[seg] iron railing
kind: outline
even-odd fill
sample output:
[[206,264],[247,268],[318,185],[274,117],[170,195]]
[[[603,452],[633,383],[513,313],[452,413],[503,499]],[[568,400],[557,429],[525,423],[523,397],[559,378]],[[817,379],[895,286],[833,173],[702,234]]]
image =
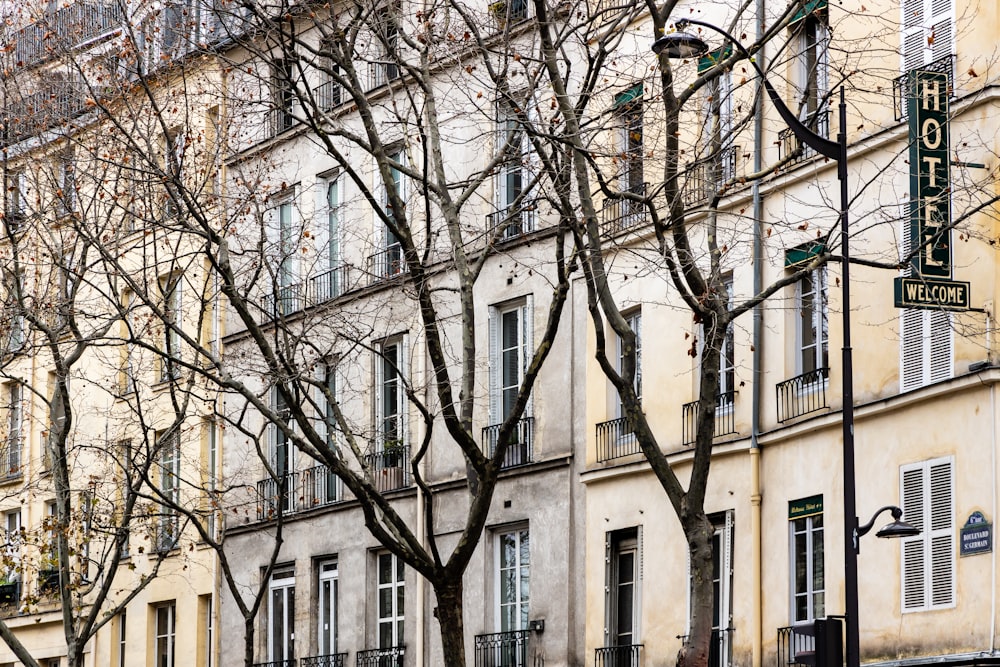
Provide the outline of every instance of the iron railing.
[[[736,630],[732,627],[724,629],[713,629],[711,632],[711,637],[709,649],[709,654],[708,667],[730,667],[732,664],[732,638]],[[687,640],[687,635],[677,636],[682,642]]]
[[596,424],[597,456],[598,463],[642,452],[632,428],[627,418],[623,417]]
[[267,112],[267,128],[269,137],[273,137],[292,129],[298,122],[291,109],[287,107],[279,107],[271,109]]
[[803,667],[815,667],[818,661],[817,650],[823,651],[823,644],[830,644],[827,648],[842,655],[843,648],[842,625],[843,616],[830,616],[819,620],[794,626],[780,627],[777,631],[777,667],[790,667],[796,665]]
[[410,447],[406,445],[386,443],[381,450],[364,455],[364,462],[372,474],[376,489],[380,492],[385,492],[407,487],[410,483]]
[[595,667],[639,667],[642,644],[601,647],[595,649]]
[[687,165],[685,186],[682,195],[685,206],[690,207],[698,206],[706,203],[717,194],[723,185],[735,178],[738,154],[740,150],[740,146],[728,146],[700,161]]
[[22,475],[22,456],[23,442],[20,435],[12,435],[0,441],[0,480],[17,478]]
[[300,663],[301,667],[345,667],[347,660],[347,652],[327,655],[301,658]]
[[373,62],[369,64],[369,90],[373,90],[399,78],[400,76],[400,69],[398,64],[393,62]]
[[[500,469],[505,469],[528,464],[532,462],[533,450],[533,417],[525,417],[519,420],[512,431],[502,464]],[[496,450],[502,424],[495,424],[483,428],[482,437],[483,445],[490,457]]]
[[527,667],[527,648],[529,635],[527,630],[505,632],[476,635],[474,640],[475,662],[475,667]]
[[253,667],[296,667],[297,661],[293,658],[290,659],[257,663],[253,663]]
[[[622,198],[611,198],[605,200],[601,213],[601,224],[600,231],[602,236],[611,237],[645,224],[647,211],[643,202]],[[647,190],[646,184],[644,183],[630,194],[644,196]]]
[[310,277],[307,298],[309,305],[313,305],[331,300],[338,297],[346,291],[349,277],[349,265],[343,264],[311,278]]
[[266,308],[269,314],[273,317],[277,317],[286,316],[303,309],[305,305],[303,285],[297,283],[279,287],[274,293],[266,295]]
[[0,143],[8,145],[63,124],[87,112],[86,95],[82,83],[73,80],[52,81],[33,93],[12,101],[5,105],[0,112],[0,123],[4,127],[0,134]]
[[405,654],[405,645],[387,648],[366,650],[357,652],[357,667],[403,667],[403,662]]
[[326,111],[334,108],[342,104],[343,90],[340,84],[334,80],[330,80],[316,87],[313,91],[314,97],[319,109]]
[[[717,395],[713,438],[737,433],[735,426],[735,390],[724,392]],[[695,444],[697,435],[697,416],[699,401],[694,401],[682,405],[683,446],[689,446]]]
[[[909,75],[905,73],[893,80],[893,89],[894,107],[897,120],[902,120],[907,117],[907,102],[908,98],[915,96],[916,92],[910,90],[911,86]],[[949,98],[954,100],[954,92],[953,85],[954,55],[947,55],[919,68],[922,71],[948,74]]]
[[829,367],[823,367],[797,376],[776,385],[777,409],[777,416],[778,422],[782,422],[829,407],[827,396],[827,382],[829,375]]
[[535,203],[531,201],[522,201],[516,208],[512,207],[491,213],[486,216],[486,224],[490,241],[496,243],[501,243],[518,238],[535,230]]
[[287,316],[311,306],[317,305],[337,298],[350,289],[350,265],[343,264],[300,282],[280,287],[273,293],[265,295],[263,307],[268,317],[273,318]]
[[278,479],[268,478],[258,481],[257,488],[259,501],[258,510],[258,520],[269,520],[277,514],[279,507],[285,515],[339,502],[343,499],[342,481],[326,466],[320,465],[308,469],[287,474]]
[[[790,163],[794,164],[806,160],[816,155],[815,149],[802,144],[801,140],[797,138],[791,129],[786,129],[779,132],[779,159],[784,159],[798,152]],[[830,133],[830,108],[825,105],[801,120],[805,126],[823,138],[828,138]]]
[[119,29],[124,21],[124,4],[116,2],[91,2],[74,3],[49,12],[39,21],[24,27],[16,33],[13,40],[15,59],[22,67],[30,67],[45,61],[61,53],[109,34]]
[[371,270],[372,284],[401,275],[406,272],[407,268],[405,259],[401,245],[397,243],[389,246],[383,250],[370,256],[369,263]]

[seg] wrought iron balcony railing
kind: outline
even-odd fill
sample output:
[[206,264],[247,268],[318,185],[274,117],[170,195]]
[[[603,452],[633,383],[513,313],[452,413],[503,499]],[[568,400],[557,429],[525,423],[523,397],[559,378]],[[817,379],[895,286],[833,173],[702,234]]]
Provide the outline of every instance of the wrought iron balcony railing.
[[[916,95],[916,91],[910,90],[911,82],[908,74],[904,74],[893,80],[893,89],[894,107],[897,121],[907,117],[907,100]],[[954,55],[947,55],[921,67],[921,71],[927,71],[947,74],[950,88],[949,97],[954,100],[954,90],[953,86],[954,76]]]
[[13,40],[15,61],[23,67],[30,67],[46,61],[50,58],[108,35],[118,30],[124,22],[124,4],[112,1],[99,2],[92,0],[88,2],[78,2],[64,6],[49,12],[39,21],[24,27],[15,34]]
[[737,159],[740,150],[740,146],[728,146],[702,160],[691,164],[687,166],[685,186],[682,195],[686,207],[695,207],[706,203],[717,194],[723,185],[735,178],[737,166]]
[[[607,237],[611,237],[645,224],[647,211],[644,203],[630,199],[620,198],[606,199],[601,212],[601,235]],[[645,196],[647,189],[646,184],[644,183],[638,188],[630,194]]]
[[296,667],[297,663],[295,658],[290,659],[266,662],[256,663],[253,664],[253,667]]
[[309,289],[307,293],[307,298],[310,305],[322,303],[336,298],[345,292],[348,284],[349,274],[349,265],[343,264],[309,279]]
[[777,405],[777,420],[782,422],[829,407],[827,396],[827,388],[829,373],[829,367],[823,367],[797,376],[776,385]]
[[596,424],[597,457],[598,463],[642,452],[627,418],[622,417]]
[[[709,654],[708,667],[731,667],[732,663],[732,655],[731,646],[732,638],[735,632],[735,628],[727,628],[725,629],[713,629],[711,633],[711,640]],[[677,637],[683,641],[687,640],[687,635]]]
[[398,63],[385,61],[383,62],[375,62],[369,63],[369,90],[373,90],[396,80],[400,77],[400,69]]
[[18,478],[22,476],[22,461],[23,441],[21,435],[11,435],[0,441],[0,481]]
[[289,315],[303,309],[305,305],[305,296],[303,292],[303,285],[297,283],[280,287],[273,293],[266,296],[266,308],[270,315],[275,318]]
[[[797,156],[792,161],[792,165],[817,155],[815,150],[809,146],[803,145],[790,129],[786,129],[779,132],[779,159],[785,159],[801,149]],[[825,105],[803,119],[803,123],[811,130],[822,137],[827,138],[830,134],[830,108]]]
[[476,635],[474,640],[475,662],[475,667],[527,667],[527,649],[529,637],[529,631],[525,630]]
[[290,130],[299,123],[295,116],[292,109],[288,107],[279,107],[268,110],[267,115],[267,136],[270,137],[276,136]]
[[407,271],[406,263],[402,248],[400,244],[392,244],[385,249],[368,257],[371,268],[372,285],[373,284],[402,275]]
[[373,477],[376,489],[380,492],[386,492],[407,487],[410,483],[410,446],[394,443],[384,443],[381,450],[367,454],[364,458],[364,462]]
[[258,510],[258,520],[263,521],[274,518],[280,508],[283,513],[289,514],[336,503],[344,499],[341,480],[326,466],[320,465],[308,469],[287,474],[278,479],[268,478],[258,481],[257,488],[259,501]]
[[639,667],[642,644],[633,644],[631,645],[626,645],[602,647],[595,649],[595,667]]
[[300,663],[300,667],[345,667],[347,662],[347,652],[327,655],[301,658]]
[[[721,392],[717,397],[713,438],[737,433],[735,426],[735,412],[734,407],[735,391]],[[699,400],[682,405],[683,446],[690,446],[695,444],[697,435],[697,415]]]
[[535,230],[535,203],[531,201],[522,201],[517,208],[512,207],[491,213],[486,216],[486,223],[489,241],[496,243],[501,243],[518,238]]
[[[528,464],[532,462],[533,450],[533,417],[523,417],[514,427],[502,462],[501,469],[505,469]],[[489,456],[493,455],[496,450],[502,424],[496,424],[485,427],[482,432],[483,446]]]
[[264,309],[268,317],[273,318],[288,316],[303,309],[335,299],[351,289],[350,280],[351,276],[350,265],[343,264],[319,274],[308,278],[304,281],[278,288],[275,293],[264,295]]
[[842,633],[843,616],[826,616],[828,617],[797,625],[777,628],[777,667],[791,667],[797,665],[803,667],[815,667],[821,660],[820,655],[826,653],[827,661],[834,664],[840,664],[833,655],[839,654],[842,661],[843,640]]
[[344,96],[342,86],[335,81],[331,80],[316,87],[313,92],[316,103],[320,109],[326,111],[334,108],[340,105]]
[[7,103],[0,111],[0,144],[7,145],[15,143],[28,137],[50,130],[84,114],[87,110],[87,96],[85,88],[81,82],[70,80],[49,82],[34,92]]
[[365,650],[357,652],[357,667],[403,667],[405,652],[405,645],[386,648]]

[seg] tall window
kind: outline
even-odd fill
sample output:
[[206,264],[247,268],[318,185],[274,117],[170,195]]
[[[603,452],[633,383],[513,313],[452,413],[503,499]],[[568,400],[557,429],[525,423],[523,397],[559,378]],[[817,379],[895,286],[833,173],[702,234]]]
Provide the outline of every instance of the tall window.
[[332,109],[340,104],[344,93],[336,77],[341,73],[339,64],[335,60],[334,54],[337,48],[336,43],[333,39],[326,39],[321,43],[322,67],[326,69],[323,73],[324,80],[316,90],[317,102],[322,111]]
[[[485,431],[487,454],[492,455],[498,444],[500,426],[513,414],[528,365],[534,350],[533,341],[533,297],[529,295],[520,300],[498,306],[491,306],[489,314],[490,360],[490,427]],[[531,400],[530,396],[521,418],[512,433],[502,463],[505,468],[531,462],[533,431]]]
[[[720,351],[719,387],[720,393],[719,406],[732,408],[733,403],[733,393],[735,389],[735,348],[734,325],[730,322],[727,326]],[[726,294],[727,310],[731,311],[734,304],[734,287],[733,278],[731,274],[723,278],[723,288]]]
[[172,218],[178,216],[181,211],[180,202],[174,197],[179,193],[172,182],[180,179],[182,173],[186,143],[186,134],[182,126],[170,130],[162,139],[162,166],[168,186],[163,194],[164,202],[163,210],[165,218]]
[[[529,176],[527,171],[528,151],[527,138],[521,128],[517,111],[508,100],[500,100],[497,105],[497,148],[503,152],[503,158],[498,171],[496,181],[496,212],[490,231],[491,235],[501,240],[514,238],[524,233],[532,231],[533,221],[530,210],[525,207],[524,194]],[[525,210],[516,210],[516,205]]]
[[267,637],[268,653],[268,660],[272,662],[293,661],[294,654],[295,577],[293,568],[282,568],[274,570],[269,583],[269,599]]
[[821,267],[803,277],[796,285],[797,333],[798,349],[797,361],[799,374],[814,373],[816,381],[827,378],[829,363],[828,342],[828,295],[826,267]]
[[58,156],[56,165],[57,175],[57,209],[62,216],[73,214],[76,209],[77,190],[74,157],[72,151],[65,151]]
[[[705,190],[704,195],[708,197],[714,196],[721,185],[735,176],[735,151],[727,150],[733,143],[732,71],[728,70],[719,73],[706,85],[702,121],[701,156],[708,159],[708,177],[704,181]],[[699,59],[698,70],[700,75],[712,68],[721,60],[729,57],[732,53],[731,46],[712,51]]]
[[21,549],[22,545],[21,526],[21,514],[20,510],[14,510],[3,513],[6,547],[5,552],[9,565],[4,569],[6,576],[6,581],[13,581],[12,576],[16,574],[21,562]]
[[619,188],[624,192],[643,193],[645,188],[643,167],[644,149],[643,124],[643,85],[640,83],[616,96],[614,110],[618,128]]
[[326,196],[326,247],[320,251],[326,253],[326,278],[319,287],[320,297],[333,298],[339,295],[344,288],[340,283],[340,267],[342,262],[340,244],[340,223],[342,195],[341,191],[342,185],[340,179],[334,178],[327,181]]
[[180,374],[179,360],[181,349],[182,304],[182,275],[178,273],[160,279],[159,283],[162,297],[163,327],[163,339],[160,363],[160,381],[167,381],[178,378]]
[[381,344],[376,360],[378,439],[380,451],[387,453],[399,450],[406,444],[406,437],[404,420],[405,408],[405,395],[401,371],[404,361],[402,340],[397,338]]
[[3,449],[0,453],[0,476],[7,477],[19,475],[21,471],[21,464],[23,443],[22,434],[24,414],[24,407],[22,401],[22,386],[16,382],[9,382],[4,385],[5,397],[7,411],[6,420],[6,442],[2,443]]
[[117,636],[116,641],[117,655],[117,659],[116,663],[117,667],[127,667],[126,657],[127,649],[127,645],[126,641],[127,635],[127,615],[125,610],[118,613],[117,624]]
[[377,601],[378,623],[378,648],[386,649],[403,645],[404,636],[405,590],[403,562],[390,552],[379,552],[377,556]]
[[607,646],[631,646],[639,643],[639,612],[640,576],[639,529],[635,527],[606,533],[606,583],[605,592],[606,634],[605,641]]
[[176,428],[169,431],[157,433],[157,443],[159,447],[158,462],[159,490],[162,499],[158,524],[157,546],[160,551],[175,548],[179,535],[179,516],[177,511],[173,506],[180,501],[180,457],[179,434]]
[[[642,321],[641,310],[636,310],[624,315],[627,323],[635,335],[635,373],[633,383],[633,387],[637,397],[641,400],[642,392],[641,336],[641,329]],[[619,337],[617,341],[617,366],[619,374],[624,371],[626,351],[624,341]],[[620,419],[626,415],[619,396],[617,403],[617,415]]]
[[497,572],[498,600],[497,629],[500,633],[527,629],[529,616],[530,566],[530,544],[528,527],[497,534]]
[[[400,239],[388,225],[383,225],[383,245],[382,250],[375,258],[375,272],[378,277],[385,278],[397,275],[405,271],[405,259]],[[399,169],[390,167],[390,180],[384,184],[382,191],[384,215],[398,224],[405,221],[405,208],[397,214],[393,209],[392,194],[405,202],[407,195],[405,177]],[[405,157],[401,151],[389,155],[390,159],[401,164]]]
[[216,539],[218,516],[216,509],[216,498],[215,494],[217,489],[218,473],[218,426],[214,420],[209,418],[204,421],[206,441],[206,484],[208,493],[207,524],[207,531],[210,539]]
[[795,104],[800,118],[815,131],[823,136],[827,136],[829,132],[828,106],[826,100],[829,89],[828,78],[828,59],[829,37],[826,9],[822,8],[803,14],[792,25],[793,39],[797,53],[794,76],[796,95]]
[[954,0],[903,0],[900,2],[902,17],[902,68],[904,72],[951,55],[954,51],[954,25],[955,13]]
[[[270,463],[275,474],[280,478],[290,473],[293,469],[293,460],[294,450],[285,431],[274,424],[272,430]],[[276,387],[272,392],[272,404],[276,415],[279,421],[289,425],[290,413],[288,406],[280,391]]]
[[824,532],[822,495],[789,502],[789,521],[791,560],[791,618],[793,623],[808,622],[825,616]]
[[27,212],[27,181],[25,172],[21,170],[8,170],[4,176],[4,208],[5,222],[8,232],[16,232],[23,223]]
[[271,84],[272,103],[271,118],[271,133],[277,134],[292,128],[295,122],[294,111],[295,96],[293,83],[296,65],[292,59],[277,59],[272,63]]
[[917,536],[902,539],[902,612],[912,612],[954,607],[955,599],[954,488],[953,457],[943,457],[900,467],[900,476],[903,518],[922,533]]
[[155,616],[155,667],[175,667],[175,621],[176,605],[173,601],[156,606],[154,610]]
[[399,11],[399,7],[394,3],[389,3],[375,13],[373,26],[380,54],[376,62],[372,62],[373,74],[372,86],[376,87],[399,78],[400,72],[398,63],[399,57],[399,35],[397,19],[393,14]]
[[336,559],[319,562],[319,590],[318,603],[319,607],[317,615],[318,621],[319,655],[332,655],[337,653],[338,643],[337,615],[338,591],[338,563]]
[[712,518],[715,529],[712,540],[713,554],[712,568],[713,594],[712,640],[709,652],[709,664],[713,667],[724,667],[730,664],[732,608],[732,586],[733,582],[732,555],[733,525],[733,511],[728,511],[723,514]]

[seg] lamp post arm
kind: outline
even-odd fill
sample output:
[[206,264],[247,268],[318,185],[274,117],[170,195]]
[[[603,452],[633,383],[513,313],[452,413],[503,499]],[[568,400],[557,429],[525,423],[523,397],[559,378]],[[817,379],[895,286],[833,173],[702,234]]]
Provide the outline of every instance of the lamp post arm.
[[839,161],[841,152],[839,143],[824,137],[811,130],[800,121],[796,114],[791,111],[770,83],[762,70],[748,50],[733,36],[723,29],[706,22],[695,19],[680,19],[675,24],[677,30],[683,30],[689,25],[696,25],[712,30],[723,36],[735,46],[745,57],[757,73],[769,98],[783,120],[796,137],[821,155],[830,159]]
[[894,521],[898,521],[902,518],[903,510],[897,506],[889,505],[890,506],[885,506],[876,511],[869,522],[862,526],[858,526],[855,531],[856,540],[871,531],[876,521],[880,515],[886,511],[890,511]]

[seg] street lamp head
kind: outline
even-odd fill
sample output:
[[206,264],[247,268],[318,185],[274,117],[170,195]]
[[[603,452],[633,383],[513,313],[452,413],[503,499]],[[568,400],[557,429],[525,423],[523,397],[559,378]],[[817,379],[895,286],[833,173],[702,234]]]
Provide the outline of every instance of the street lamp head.
[[893,522],[880,529],[875,535],[880,538],[901,538],[917,536],[921,533],[920,529],[902,520],[902,510],[897,507],[891,507],[891,511],[893,518]]
[[658,55],[664,54],[671,59],[685,59],[697,57],[708,53],[709,47],[707,43],[697,36],[683,31],[683,27],[687,25],[687,21],[677,21],[677,31],[662,36],[655,41],[652,46],[653,52]]

